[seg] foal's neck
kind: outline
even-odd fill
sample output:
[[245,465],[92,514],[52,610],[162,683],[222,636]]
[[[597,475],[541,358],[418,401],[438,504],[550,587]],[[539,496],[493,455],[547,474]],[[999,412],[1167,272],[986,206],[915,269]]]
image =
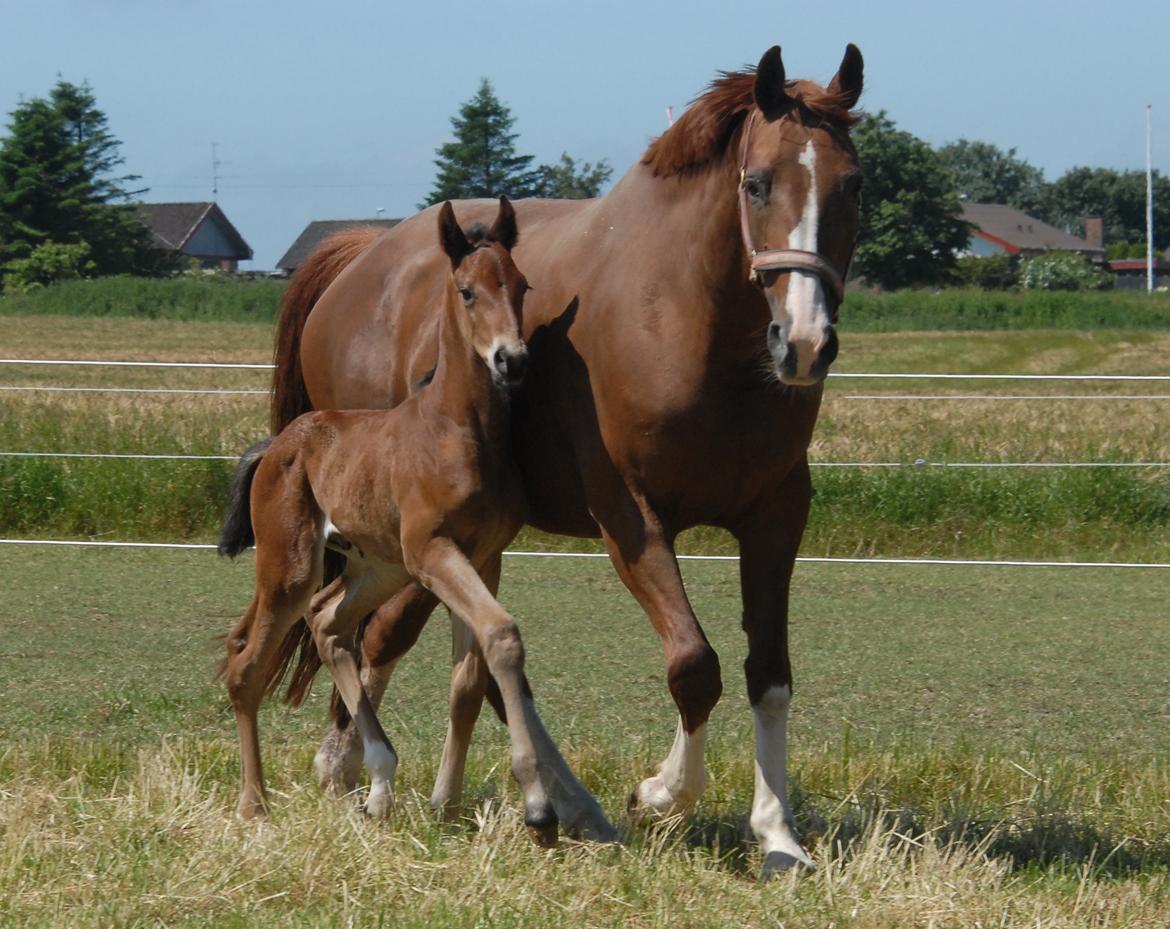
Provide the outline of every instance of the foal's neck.
[[507,428],[507,402],[501,391],[494,385],[490,370],[461,331],[459,314],[465,312],[460,305],[453,283],[449,282],[440,321],[439,353],[434,377],[427,389],[431,394],[431,401],[443,416],[458,423],[473,427],[477,433],[490,442],[496,441]]

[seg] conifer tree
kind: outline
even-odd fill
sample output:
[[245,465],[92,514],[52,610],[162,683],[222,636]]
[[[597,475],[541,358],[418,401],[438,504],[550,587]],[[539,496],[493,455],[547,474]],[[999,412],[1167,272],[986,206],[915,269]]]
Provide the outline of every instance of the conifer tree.
[[118,140],[109,132],[106,115],[98,108],[90,87],[60,80],[47,98],[33,98],[20,104],[10,115],[8,134],[0,143],[0,276],[16,262],[25,262],[39,249],[55,246],[87,246],[84,270],[91,274],[143,273],[155,270],[165,263],[129,199],[142,191],[126,190],[126,183],[138,179],[132,175],[114,176],[114,172],[124,163]]
[[537,194],[540,178],[531,166],[534,156],[517,154],[515,148],[516,133],[511,131],[515,121],[509,110],[496,96],[489,80],[484,77],[475,96],[461,106],[459,115],[451,119],[455,139],[439,147],[435,163],[439,171],[434,187],[421,207],[451,199],[506,196],[517,199]]

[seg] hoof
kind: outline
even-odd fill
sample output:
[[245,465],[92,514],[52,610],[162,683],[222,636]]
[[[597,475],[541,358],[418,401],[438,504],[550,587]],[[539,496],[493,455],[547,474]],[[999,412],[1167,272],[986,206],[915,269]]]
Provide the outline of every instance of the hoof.
[[553,848],[557,845],[558,837],[558,821],[555,813],[550,810],[546,813],[525,816],[525,825],[530,836],[537,845],[543,848]]
[[642,781],[628,799],[627,811],[631,819],[637,823],[648,823],[683,816],[693,808],[695,799],[684,796],[675,796],[670,793],[661,777],[656,775]]
[[269,811],[267,804],[262,801],[249,801],[241,800],[237,806],[236,814],[241,820],[248,821],[252,821],[257,820],[262,821],[268,819]]
[[393,792],[371,790],[363,807],[364,814],[369,818],[378,820],[389,819],[393,814],[395,803],[395,798]]
[[794,854],[784,851],[777,850],[766,853],[760,874],[761,880],[766,880],[792,870],[802,872],[815,870],[815,865],[804,853]]

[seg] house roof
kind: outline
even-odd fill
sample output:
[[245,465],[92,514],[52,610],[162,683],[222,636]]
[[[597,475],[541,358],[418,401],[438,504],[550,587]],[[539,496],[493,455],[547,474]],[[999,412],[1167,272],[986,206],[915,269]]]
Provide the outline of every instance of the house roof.
[[252,250],[215,202],[191,202],[187,203],[158,203],[140,204],[139,209],[143,222],[151,231],[158,245],[169,251],[180,252],[205,222],[214,223],[233,246],[238,260],[250,260],[253,256]]
[[977,228],[976,232],[1004,247],[1010,252],[1060,250],[1103,256],[1105,250],[1090,246],[1086,241],[1045,223],[1015,208],[1001,204],[963,203],[963,219]]
[[402,219],[354,219],[350,220],[322,220],[310,222],[277,263],[278,268],[292,274],[304,261],[326,238],[335,233],[355,227],[368,227],[388,229],[398,224]]

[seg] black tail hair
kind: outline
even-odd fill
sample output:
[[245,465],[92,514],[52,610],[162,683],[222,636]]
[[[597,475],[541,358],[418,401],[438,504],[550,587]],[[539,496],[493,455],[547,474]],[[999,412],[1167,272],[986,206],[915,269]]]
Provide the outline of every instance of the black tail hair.
[[254,544],[255,540],[250,514],[250,491],[255,472],[273,439],[269,437],[253,445],[243,453],[235,470],[229,493],[229,505],[221,531],[218,546],[218,553],[233,558]]

